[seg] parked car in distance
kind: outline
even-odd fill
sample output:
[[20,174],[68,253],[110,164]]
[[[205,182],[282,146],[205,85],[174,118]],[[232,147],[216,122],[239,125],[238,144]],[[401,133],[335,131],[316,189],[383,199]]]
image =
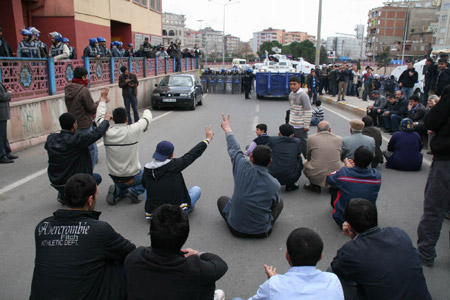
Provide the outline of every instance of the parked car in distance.
[[202,105],[202,101],[203,93],[200,81],[198,79],[195,75],[185,74],[172,74],[164,77],[159,84],[155,84],[155,88],[153,91],[151,101],[153,110],[160,109],[164,107],[187,107],[194,111],[197,105]]

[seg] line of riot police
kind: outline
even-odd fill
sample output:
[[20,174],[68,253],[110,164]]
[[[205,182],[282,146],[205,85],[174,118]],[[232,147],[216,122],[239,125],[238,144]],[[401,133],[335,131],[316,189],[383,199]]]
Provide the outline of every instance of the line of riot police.
[[220,71],[208,68],[206,68],[201,76],[201,80],[202,88],[204,93],[219,94],[239,94],[243,93],[246,89],[250,90],[254,78],[252,69],[246,70],[245,72],[235,68],[229,70],[221,69]]

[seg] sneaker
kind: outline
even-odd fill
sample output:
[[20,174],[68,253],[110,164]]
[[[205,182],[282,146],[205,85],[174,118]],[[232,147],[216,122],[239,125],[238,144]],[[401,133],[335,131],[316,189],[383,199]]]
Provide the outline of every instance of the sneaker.
[[132,203],[139,203],[141,202],[141,198],[140,200],[139,197],[133,194],[132,192],[128,191],[126,195],[125,196],[125,197],[130,199]]
[[152,214],[145,212],[145,219],[147,220],[151,220],[152,218]]
[[116,187],[113,183],[113,185],[110,185],[106,198],[106,202],[111,205],[116,205]]
[[223,290],[217,289],[216,291],[215,289],[214,296],[214,300],[225,300],[225,294]]

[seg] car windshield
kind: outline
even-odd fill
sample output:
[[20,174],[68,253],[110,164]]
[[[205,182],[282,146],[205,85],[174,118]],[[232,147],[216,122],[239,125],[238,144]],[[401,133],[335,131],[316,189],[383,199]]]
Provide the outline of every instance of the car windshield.
[[239,64],[246,64],[246,61],[239,61]]
[[281,66],[285,66],[288,64],[285,62],[280,62],[279,65]]
[[190,77],[186,76],[168,76],[164,78],[160,83],[161,86],[182,86],[191,87],[193,84],[192,80]]

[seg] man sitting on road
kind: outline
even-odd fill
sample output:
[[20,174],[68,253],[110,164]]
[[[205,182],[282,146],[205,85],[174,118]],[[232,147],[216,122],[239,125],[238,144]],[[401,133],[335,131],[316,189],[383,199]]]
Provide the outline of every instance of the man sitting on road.
[[302,153],[299,139],[294,137],[294,128],[288,124],[284,124],[279,127],[278,136],[270,137],[268,145],[272,151],[272,162],[268,168],[270,174],[277,179],[280,185],[285,185],[286,192],[292,191],[298,189],[299,185],[296,183],[300,177],[303,168],[301,155]]
[[98,220],[100,212],[94,211],[98,192],[97,185],[93,177],[87,174],[75,174],[67,181],[64,192],[68,208],[55,211],[52,217],[46,218],[37,225],[35,232],[36,258],[31,289],[30,300],[47,299],[77,299],[96,300],[100,299],[123,300],[127,299],[126,280],[121,267],[127,255],[136,248],[134,244],[125,239],[112,228],[107,222]]
[[338,278],[335,274],[327,272],[323,272],[315,267],[322,258],[323,242],[320,236],[315,232],[308,228],[296,228],[289,236],[287,240],[287,250],[285,256],[287,261],[291,267],[288,272],[283,275],[276,273],[276,269],[271,266],[264,265],[265,271],[268,278],[259,288],[255,296],[252,297],[248,300],[267,300],[278,299],[301,300],[314,300],[318,299],[337,300],[343,300],[344,298],[342,287]]
[[306,160],[304,164],[304,174],[310,182],[304,185],[305,189],[319,193],[321,192],[321,187],[326,187],[326,176],[330,173],[341,168],[343,164],[341,160],[342,144],[342,138],[332,133],[330,124],[326,121],[321,121],[317,127],[317,133],[310,135],[308,139]]
[[[129,198],[134,203],[140,202],[139,196],[145,192],[142,182],[143,171],[139,162],[138,147],[139,138],[147,130],[153,116],[149,110],[144,110],[143,118],[131,125],[128,125],[127,110],[123,107],[118,107],[113,112],[113,117],[115,125],[108,130],[104,137],[104,141],[106,156],[106,160],[110,176],[115,184],[110,186],[106,200],[110,205],[115,205],[117,200],[123,197]],[[96,117],[97,125],[105,118],[107,100],[100,100],[97,110]]]
[[376,206],[370,201],[363,199],[352,199],[346,206],[344,213],[346,221],[342,226],[343,234],[350,237],[351,241],[347,242],[340,248],[331,264],[332,271],[338,276],[341,281],[344,292],[345,299],[417,299],[426,300],[431,299],[426,283],[416,249],[413,246],[410,238],[402,229],[389,227],[383,228],[378,228],[377,211]]
[[[163,300],[206,299],[223,299],[224,295],[222,290],[214,291],[216,282],[228,271],[227,263],[215,254],[197,251],[189,248],[181,249],[189,236],[189,222],[188,217],[179,206],[165,204],[154,210],[150,227],[150,233],[151,247],[139,247],[128,255],[125,261],[125,268],[127,276],[128,294],[128,300],[142,299]],[[217,294],[222,294],[222,298],[217,297]]]
[[101,183],[102,179],[100,175],[93,172],[93,168],[91,158],[89,151],[89,146],[97,141],[104,135],[108,128],[111,117],[108,113],[104,116],[103,120],[94,131],[88,132],[81,132],[77,130],[77,121],[72,113],[64,113],[59,118],[61,129],[60,133],[53,133],[48,136],[45,145],[48,155],[49,166],[48,167],[48,173],[49,179],[52,185],[58,192],[58,202],[65,205],[64,186],[69,178],[73,175],[79,173],[84,173],[93,175],[98,185]]
[[188,152],[179,158],[174,158],[174,147],[172,143],[168,141],[162,141],[157,145],[156,150],[153,155],[154,160],[146,164],[144,170],[143,184],[147,192],[147,197],[145,205],[145,218],[151,220],[153,210],[164,204],[178,205],[187,213],[191,212],[201,195],[201,189],[197,186],[187,189],[183,176],[181,172],[202,155],[213,138],[214,134],[211,129],[211,124],[206,127],[206,139],[200,142]]
[[247,149],[245,153],[246,156],[249,156],[257,145],[265,145],[267,144],[269,140],[269,136],[267,134],[267,125],[265,124],[258,124],[256,127],[256,132],[257,138],[254,139]]
[[373,121],[371,117],[370,116],[366,116],[361,119],[364,123],[364,127],[362,133],[362,134],[373,138],[375,142],[375,155],[373,159],[371,164],[372,168],[376,168],[378,165],[383,163],[383,154],[381,150],[382,140],[382,135],[380,129],[373,126]]
[[373,157],[375,153],[375,142],[373,138],[362,134],[364,127],[364,122],[360,120],[355,119],[350,121],[350,131],[351,135],[343,138],[343,142],[341,158],[342,162],[346,159],[352,159],[354,155],[355,150],[361,146],[364,146],[371,151]]
[[231,159],[233,168],[234,188],[232,197],[223,196],[219,198],[217,203],[219,212],[224,219],[233,235],[240,237],[247,237],[262,238],[270,235],[274,223],[280,214],[283,208],[283,203],[279,196],[280,192],[280,183],[268,172],[268,166],[272,160],[272,152],[269,146],[260,145],[255,148],[250,157],[250,161],[247,160],[243,154],[238,143],[235,138],[230,126],[230,115],[227,119],[222,115],[223,121],[221,125],[226,135],[228,153]]
[[426,108],[420,103],[420,100],[418,96],[414,95],[410,97],[409,101],[407,118],[411,119],[413,122],[414,131],[418,132],[421,136],[423,136],[427,135],[427,131],[425,127],[423,125],[423,119],[425,116],[427,112]]
[[344,209],[348,202],[350,200],[354,198],[363,198],[375,203],[377,199],[381,184],[381,175],[375,168],[369,168],[373,157],[371,151],[362,145],[355,151],[353,160],[347,159],[345,161],[345,166],[339,170],[328,175],[327,180],[331,187],[331,204],[333,208],[333,217],[336,223],[341,227],[345,220],[344,213]]
[[399,90],[395,92],[395,99],[390,98],[389,100],[391,104],[389,108],[383,113],[383,120],[385,128],[385,133],[393,133],[399,130],[399,125],[402,119],[406,117],[408,112],[409,99],[404,98],[402,91]]
[[367,108],[367,115],[371,117],[373,121],[374,126],[381,126],[381,122],[379,118],[383,112],[386,106],[387,102],[386,98],[380,94],[380,91],[376,90],[372,92],[372,97],[374,101],[373,105],[369,105]]

